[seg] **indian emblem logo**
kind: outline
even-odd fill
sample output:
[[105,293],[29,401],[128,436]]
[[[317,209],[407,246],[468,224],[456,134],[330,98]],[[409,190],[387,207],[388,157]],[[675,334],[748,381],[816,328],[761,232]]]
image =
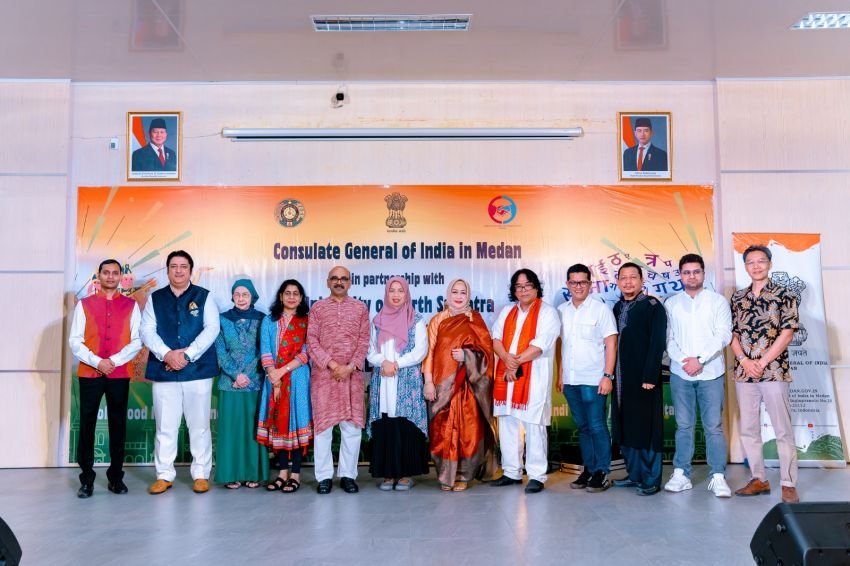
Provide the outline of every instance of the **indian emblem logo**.
[[385,223],[387,227],[393,229],[403,229],[406,225],[406,220],[403,214],[408,198],[404,195],[397,192],[392,193],[384,197],[389,213]]
[[295,227],[303,221],[305,214],[305,208],[300,201],[293,199],[287,199],[279,202],[275,209],[275,218],[280,225],[288,228]]
[[517,208],[516,204],[510,197],[504,196],[497,196],[491,200],[488,206],[488,214],[493,221],[498,224],[504,225],[509,223],[515,219],[517,212]]
[[[808,285],[797,276],[791,276],[786,272],[779,271],[771,273],[771,281],[775,284],[784,288],[797,299],[798,305],[802,303],[803,292]],[[801,321],[797,330],[795,330],[792,341],[789,345],[795,347],[801,347],[808,337],[807,329]]]

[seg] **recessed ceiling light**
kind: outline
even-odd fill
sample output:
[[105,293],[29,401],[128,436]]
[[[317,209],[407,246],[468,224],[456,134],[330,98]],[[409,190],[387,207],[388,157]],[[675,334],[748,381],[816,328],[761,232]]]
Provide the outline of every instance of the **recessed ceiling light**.
[[850,12],[813,12],[808,14],[791,26],[791,29],[798,30],[812,30],[835,29],[850,29]]
[[470,23],[471,14],[432,14],[430,15],[315,15],[311,17],[315,31],[336,32],[361,31],[373,32],[386,31],[467,31]]

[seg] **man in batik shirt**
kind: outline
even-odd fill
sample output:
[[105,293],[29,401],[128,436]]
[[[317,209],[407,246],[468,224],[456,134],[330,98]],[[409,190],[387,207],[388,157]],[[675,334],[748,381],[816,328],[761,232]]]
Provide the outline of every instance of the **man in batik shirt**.
[[752,476],[747,485],[735,491],[737,496],[751,496],[770,493],[770,485],[766,478],[761,434],[760,405],[764,402],[775,432],[780,465],[780,480],[783,502],[794,503],[800,501],[796,490],[797,470],[797,453],[791,421],[789,389],[792,380],[787,349],[799,324],[797,298],[786,289],[773,283],[769,278],[772,255],[767,246],[753,245],[744,250],[743,257],[746,270],[752,281],[751,285],[736,292],[731,299],[733,334],[731,347],[736,357],[734,375],[740,415],[741,440]]

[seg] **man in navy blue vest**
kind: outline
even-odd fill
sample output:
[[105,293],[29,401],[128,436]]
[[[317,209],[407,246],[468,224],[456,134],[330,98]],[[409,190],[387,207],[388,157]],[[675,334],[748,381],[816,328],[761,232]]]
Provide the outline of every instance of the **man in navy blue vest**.
[[174,464],[177,455],[179,426],[184,415],[189,433],[192,457],[191,474],[194,481],[193,489],[197,494],[208,491],[212,460],[212,449],[210,427],[210,410],[213,377],[219,373],[215,351],[211,347],[219,332],[219,313],[215,302],[208,290],[192,284],[190,280],[194,263],[187,251],[179,250],[170,253],[167,258],[168,286],[158,290],[149,297],[142,316],[141,331],[142,341],[150,350],[145,376],[153,382],[153,409],[156,421],[156,436],[154,456],[157,480],[149,489],[150,494],[162,494],[171,487],[176,475]]

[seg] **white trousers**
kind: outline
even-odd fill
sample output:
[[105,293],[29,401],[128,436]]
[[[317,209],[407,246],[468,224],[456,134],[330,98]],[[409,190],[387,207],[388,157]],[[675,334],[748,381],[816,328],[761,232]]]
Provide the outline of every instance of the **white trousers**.
[[[504,475],[512,479],[518,480],[522,478],[523,458],[525,452],[525,466],[529,479],[534,479],[543,483],[547,480],[548,458],[548,443],[546,426],[526,423],[512,416],[500,416],[498,419],[500,448]],[[522,441],[523,428],[525,433],[525,442]]]
[[[359,454],[362,435],[362,429],[350,422],[344,421],[339,423],[341,441],[337,474],[340,478],[345,477],[356,479],[358,471]],[[333,478],[333,458],[331,449],[333,426],[314,436],[314,466],[316,480],[321,481]]]
[[177,454],[179,429],[182,417],[185,417],[189,435],[191,453],[193,458],[190,470],[193,479],[209,479],[212,466],[212,450],[210,422],[211,397],[213,378],[181,382],[154,382],[152,387],[153,409],[156,422],[156,435],[154,456],[157,478],[167,481],[173,481],[176,476],[174,464]]

